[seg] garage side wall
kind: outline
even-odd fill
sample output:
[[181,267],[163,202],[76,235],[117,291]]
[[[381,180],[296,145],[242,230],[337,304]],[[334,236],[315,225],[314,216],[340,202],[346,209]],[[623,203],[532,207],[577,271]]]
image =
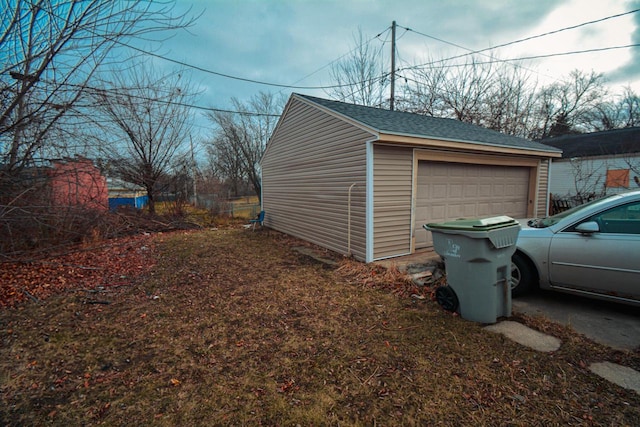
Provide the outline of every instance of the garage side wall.
[[533,217],[543,217],[547,215],[548,207],[548,200],[549,194],[548,195],[549,186],[549,167],[550,161],[547,159],[541,161],[538,170],[538,177],[537,200],[536,211],[533,212]]
[[411,253],[412,179],[413,171],[413,149],[404,147],[394,147],[375,144],[374,149],[374,189],[373,204],[374,226],[374,259],[379,259]]
[[271,140],[262,160],[262,205],[266,212],[265,225],[274,229],[346,255],[349,248],[349,189],[351,186],[351,253],[359,260],[366,260],[366,142],[374,136],[347,122],[296,99],[292,99]]

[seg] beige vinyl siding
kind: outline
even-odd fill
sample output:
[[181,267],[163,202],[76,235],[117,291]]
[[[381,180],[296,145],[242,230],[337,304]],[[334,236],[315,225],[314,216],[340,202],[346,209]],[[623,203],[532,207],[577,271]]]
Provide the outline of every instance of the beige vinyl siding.
[[547,201],[548,197],[549,170],[549,165],[550,161],[547,159],[540,161],[538,172],[538,182],[537,203],[536,210],[532,216],[535,217],[543,217],[548,215],[547,208],[548,210]]
[[268,227],[303,239],[340,253],[348,254],[348,201],[349,187],[355,183],[351,198],[351,250],[356,259],[366,260],[366,141],[373,138],[372,134],[309,105],[299,99],[292,99],[283,120],[279,123],[262,160],[262,205],[266,212],[265,223]]
[[374,191],[373,196],[374,234],[374,259],[378,259],[410,253],[411,249],[411,219],[413,150],[409,148],[380,145],[375,144],[374,149]]

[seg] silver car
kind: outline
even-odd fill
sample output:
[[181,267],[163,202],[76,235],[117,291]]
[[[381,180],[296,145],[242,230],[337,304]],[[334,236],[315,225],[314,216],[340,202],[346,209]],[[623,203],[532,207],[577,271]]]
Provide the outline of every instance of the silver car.
[[517,249],[512,258],[512,295],[517,297],[538,285],[542,288],[640,306],[640,191],[633,191],[593,201],[552,216],[523,222],[517,242]]

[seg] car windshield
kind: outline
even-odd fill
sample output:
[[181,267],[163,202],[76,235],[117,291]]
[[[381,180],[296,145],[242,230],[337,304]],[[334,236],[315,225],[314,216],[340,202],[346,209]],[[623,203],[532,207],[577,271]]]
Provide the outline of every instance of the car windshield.
[[538,218],[528,221],[528,226],[536,228],[545,228],[554,225],[562,219],[567,217],[587,207],[602,201],[604,198],[599,198],[583,204],[574,207],[554,215],[542,218]]

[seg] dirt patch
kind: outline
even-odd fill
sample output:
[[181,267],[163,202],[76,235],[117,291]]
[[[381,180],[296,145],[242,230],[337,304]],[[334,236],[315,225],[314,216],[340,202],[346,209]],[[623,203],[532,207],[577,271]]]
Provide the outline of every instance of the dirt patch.
[[428,297],[430,289],[418,287],[399,272],[342,259],[334,270],[304,259],[290,248],[306,244],[272,231],[220,230],[162,235],[145,244],[146,265],[156,265],[133,280],[98,295],[110,304],[88,304],[82,280],[35,302],[28,298],[11,308],[0,309],[0,425],[121,425],[436,425],[634,425],[640,416],[640,396],[602,380],[587,369],[591,362],[606,360],[637,368],[640,354],[614,351],[588,341],[567,328],[524,317],[516,319],[564,341],[560,350],[548,354],[538,353],[444,311]]

